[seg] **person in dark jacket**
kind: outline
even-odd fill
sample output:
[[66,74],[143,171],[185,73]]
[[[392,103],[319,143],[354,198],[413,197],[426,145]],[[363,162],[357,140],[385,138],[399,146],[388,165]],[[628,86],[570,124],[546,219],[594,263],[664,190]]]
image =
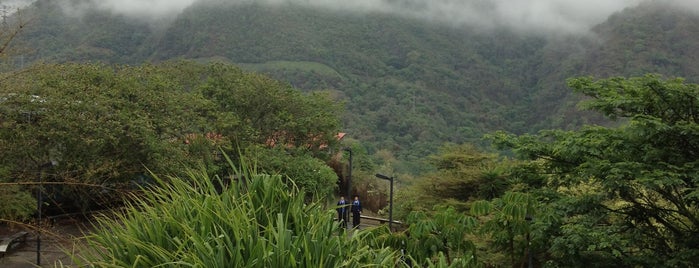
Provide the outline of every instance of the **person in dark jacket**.
[[337,209],[338,217],[337,217],[341,224],[342,228],[346,228],[346,227],[348,220],[348,203],[345,199],[344,196],[341,196],[340,199],[337,204],[338,208]]
[[353,228],[358,228],[360,223],[360,216],[362,209],[361,204],[357,195],[354,196],[354,200],[352,203],[351,211],[353,215]]

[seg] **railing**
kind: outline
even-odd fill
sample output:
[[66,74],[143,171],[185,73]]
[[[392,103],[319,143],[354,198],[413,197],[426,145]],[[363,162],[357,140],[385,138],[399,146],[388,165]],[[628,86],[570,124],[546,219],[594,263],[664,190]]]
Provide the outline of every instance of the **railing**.
[[[378,221],[380,225],[381,224],[388,223],[389,221],[389,219],[375,217],[362,215],[361,214],[360,218],[369,220]],[[403,224],[401,221],[393,220],[392,223],[395,224],[401,225]]]
[[25,241],[28,234],[28,232],[22,231],[16,233],[11,236],[4,239],[0,242],[0,256],[3,255]]
[[[370,216],[360,215],[360,218],[363,219],[375,221],[379,222],[379,224],[384,224],[389,222],[389,219],[374,217]],[[403,224],[401,221],[393,220],[392,223],[395,224],[401,225]],[[334,218],[334,220],[338,221],[338,218]],[[350,221],[351,223],[351,218]]]

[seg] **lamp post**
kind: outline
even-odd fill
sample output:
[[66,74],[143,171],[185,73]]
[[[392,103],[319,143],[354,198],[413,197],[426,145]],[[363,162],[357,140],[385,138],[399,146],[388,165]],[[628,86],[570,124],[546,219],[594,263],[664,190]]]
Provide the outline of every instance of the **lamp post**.
[[[352,148],[346,147],[342,149],[346,151],[349,153],[349,163],[347,181],[346,198],[350,199],[351,201],[351,189],[352,169],[353,158],[351,149]],[[346,220],[349,220],[349,217],[350,209],[345,209],[345,214]],[[349,223],[345,223],[346,227],[349,231],[350,228]]]
[[374,175],[377,176],[375,177],[382,179],[391,181],[390,182],[390,194],[389,217],[389,230],[393,231],[392,230],[392,225],[393,219],[392,221],[393,201],[393,185],[394,179],[393,177],[389,177],[385,175],[379,174],[378,173]]
[[57,165],[57,161],[51,159],[51,161],[43,164],[39,166],[38,180],[37,203],[38,222],[37,225],[37,237],[36,260],[36,265],[39,266],[41,265],[41,239],[42,207],[42,197],[43,185],[42,174],[44,168],[52,167]]

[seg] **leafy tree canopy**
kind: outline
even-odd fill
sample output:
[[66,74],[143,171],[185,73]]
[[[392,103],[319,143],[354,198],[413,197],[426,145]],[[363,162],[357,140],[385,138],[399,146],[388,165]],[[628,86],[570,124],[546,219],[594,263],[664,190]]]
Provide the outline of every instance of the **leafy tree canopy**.
[[406,216],[411,211],[419,211],[432,210],[434,206],[446,203],[459,208],[460,211],[467,211],[470,202],[484,199],[488,200],[500,196],[509,187],[509,183],[502,167],[505,163],[499,162],[495,155],[484,152],[469,144],[445,144],[440,148],[439,153],[430,156],[426,162],[435,167],[435,171],[418,178],[403,190],[399,191],[399,199],[398,216]]
[[609,117],[623,119],[621,127],[590,126],[578,131],[545,131],[535,135],[514,136],[501,133],[492,136],[497,145],[512,149],[523,158],[538,161],[541,174],[548,174],[548,196],[541,195],[541,201],[548,203],[562,216],[561,224],[551,223],[548,235],[553,236],[548,250],[555,262],[565,266],[574,266],[593,263],[603,266],[625,265],[658,266],[690,266],[699,255],[699,193],[696,186],[699,181],[699,127],[697,113],[699,106],[699,85],[686,83],[681,79],[663,79],[655,74],[642,77],[597,79],[586,77],[570,79],[568,85],[589,97],[581,106],[599,112]]
[[[306,94],[259,74],[246,73],[231,65],[215,63],[205,65],[186,61],[174,61],[155,65],[149,64],[138,66],[112,66],[104,64],[39,64],[22,71],[4,75],[0,84],[0,123],[1,173],[5,182],[23,182],[35,180],[41,166],[53,162],[59,163],[46,172],[47,181],[83,185],[69,189],[62,186],[54,187],[68,200],[81,200],[75,205],[85,208],[91,199],[102,195],[96,193],[115,188],[122,189],[130,183],[143,180],[148,170],[162,174],[182,174],[184,170],[202,165],[212,174],[227,174],[220,152],[233,152],[249,146],[281,147],[301,151],[309,157],[328,158],[327,151],[336,144],[340,107],[323,94]],[[324,192],[332,189],[324,186],[319,188]],[[323,181],[332,179],[313,177]]]

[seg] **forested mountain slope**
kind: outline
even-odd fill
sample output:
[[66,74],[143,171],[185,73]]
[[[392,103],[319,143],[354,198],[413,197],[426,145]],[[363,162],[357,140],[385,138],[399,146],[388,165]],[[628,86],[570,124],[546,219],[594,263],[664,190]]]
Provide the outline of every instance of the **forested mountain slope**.
[[592,34],[585,36],[518,33],[505,29],[484,30],[462,26],[451,26],[377,13],[345,13],[287,5],[244,4],[240,5],[195,4],[171,21],[158,25],[102,11],[88,10],[67,10],[52,1],[35,2],[24,14],[32,18],[18,42],[22,61],[99,61],[128,64],[181,58],[203,60],[221,60],[239,64],[246,69],[265,72],[305,90],[330,90],[338,100],[346,103],[344,127],[351,137],[362,141],[370,152],[386,148],[404,160],[414,160],[433,151],[443,142],[478,142],[482,134],[497,130],[525,133],[547,128],[573,128],[581,124],[600,121],[575,110],[576,99],[565,86],[565,78],[584,75],[638,75],[649,71],[671,76],[683,76],[694,82],[698,80],[699,17],[690,13],[650,4],[624,10],[592,29]]

